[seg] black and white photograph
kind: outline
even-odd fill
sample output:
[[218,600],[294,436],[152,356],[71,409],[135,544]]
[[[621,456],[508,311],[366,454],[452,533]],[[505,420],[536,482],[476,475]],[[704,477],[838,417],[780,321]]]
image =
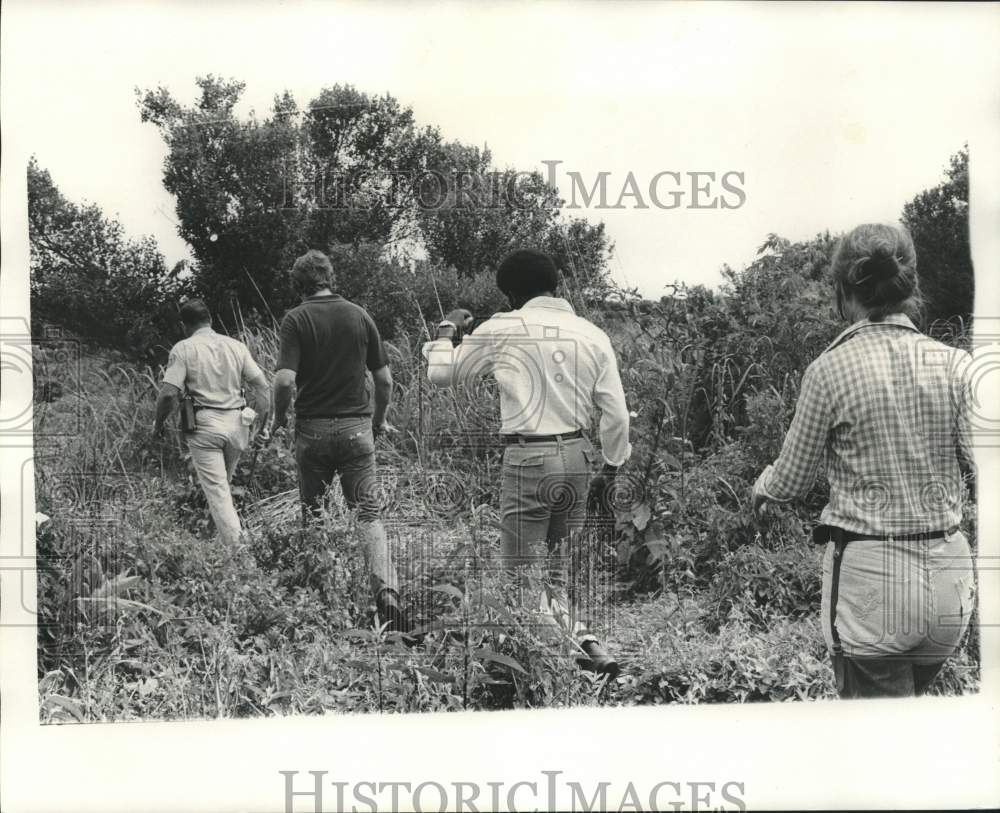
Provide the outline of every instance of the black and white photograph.
[[[2,526],[4,810],[699,810],[995,807],[1000,801],[996,704],[997,528],[992,506],[997,384],[1000,140],[1000,7],[994,4],[380,3],[5,3],[3,7]],[[73,763],[58,783],[44,780],[44,754]],[[213,784],[199,772],[213,761],[239,788]],[[153,772],[167,788],[144,787],[129,765]],[[69,783],[99,776],[75,805]],[[347,762],[305,748],[331,740]]]

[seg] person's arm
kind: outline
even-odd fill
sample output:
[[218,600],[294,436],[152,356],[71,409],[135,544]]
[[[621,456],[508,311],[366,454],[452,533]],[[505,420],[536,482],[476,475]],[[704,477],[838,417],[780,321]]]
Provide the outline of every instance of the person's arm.
[[181,397],[181,390],[172,384],[164,381],[159,388],[155,409],[155,416],[153,432],[158,436],[163,433],[165,422],[178,407]]
[[971,375],[973,358],[967,351],[956,351],[953,380],[953,401],[955,409],[955,452],[962,471],[975,474],[975,462],[973,454],[973,437],[972,414],[974,407],[974,396]]
[[815,364],[808,367],[804,375],[794,417],[784,440],[782,449],[776,461],[762,472],[753,488],[752,508],[756,512],[767,501],[783,503],[804,496],[813,485],[824,457],[831,419],[829,407],[829,397],[819,372]]
[[288,410],[291,404],[295,387],[296,371],[284,368],[276,372],[273,383],[273,408],[272,431],[286,427]]
[[625,463],[631,454],[631,445],[629,441],[629,428],[630,420],[616,359],[610,340],[606,340],[597,350],[596,363],[600,366],[592,397],[594,404],[601,412],[599,435],[604,463],[600,471],[590,479],[587,502],[588,510],[600,514],[613,514],[614,506],[610,495],[619,467]]
[[594,388],[593,397],[594,404],[601,412],[599,427],[599,434],[606,472],[615,470],[626,462],[631,454],[631,445],[629,441],[630,418],[616,358],[609,339],[605,347],[601,347],[598,362],[601,366]]
[[374,320],[365,312],[365,326],[367,333],[366,368],[372,373],[374,388],[374,397],[372,423],[373,433],[376,437],[386,433],[391,433],[395,431],[386,418],[392,395],[392,377],[384,344]]
[[435,328],[435,338],[422,346],[422,353],[427,362],[428,381],[434,386],[441,387],[462,386],[492,372],[495,346],[491,338],[491,319],[477,327],[475,335],[463,340],[469,333],[473,319],[472,314],[464,309],[455,309]]
[[267,426],[270,409],[270,389],[265,375],[252,357],[248,348],[246,350],[243,373],[243,380],[251,388],[254,408],[257,413],[257,427]]
[[184,389],[187,376],[185,357],[182,344],[177,344],[170,352],[162,383],[158,393],[156,405],[153,431],[157,436],[163,432],[165,421],[178,407]]
[[273,381],[273,406],[272,431],[285,427],[287,423],[287,413],[292,401],[300,359],[300,343],[297,329],[290,315],[286,315],[281,325],[279,355],[277,366],[278,368]]
[[386,416],[391,399],[393,381],[389,365],[384,366],[372,372],[374,384],[373,430],[376,435],[383,433],[387,426]]

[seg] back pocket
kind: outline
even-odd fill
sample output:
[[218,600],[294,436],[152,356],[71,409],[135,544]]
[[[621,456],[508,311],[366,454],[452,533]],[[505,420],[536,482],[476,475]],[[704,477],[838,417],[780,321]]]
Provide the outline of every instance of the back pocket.
[[545,453],[537,449],[532,449],[530,445],[523,445],[520,444],[507,447],[504,454],[503,463],[505,467],[524,468],[543,466],[545,458]]

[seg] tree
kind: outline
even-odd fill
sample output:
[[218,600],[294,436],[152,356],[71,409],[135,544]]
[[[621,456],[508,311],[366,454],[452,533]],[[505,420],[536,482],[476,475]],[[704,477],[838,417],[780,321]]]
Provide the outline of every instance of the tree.
[[398,239],[408,222],[409,184],[401,181],[426,168],[429,150],[440,140],[435,130],[416,128],[412,113],[390,96],[371,97],[345,85],[326,88],[301,112],[289,92],[275,98],[270,116],[260,119],[253,113],[241,120],[234,111],[245,85],[208,76],[196,80],[202,95],[192,108],[183,108],[165,88],[138,92],[142,120],[157,125],[169,149],[164,168],[164,187],[176,197],[181,236],[189,243],[196,261],[194,276],[204,296],[224,320],[238,308],[278,309],[292,301],[284,273],[295,256],[308,248],[363,241],[384,245]]
[[[436,128],[417,126],[412,111],[390,96],[369,96],[346,84],[324,88],[302,111],[288,92],[276,97],[268,117],[235,115],[245,84],[208,76],[196,80],[202,95],[192,107],[182,107],[164,87],[137,93],[142,119],[157,125],[169,149],[164,168],[164,186],[176,197],[181,236],[190,244],[196,262],[191,272],[200,292],[222,319],[235,322],[236,309],[279,312],[292,302],[284,272],[296,256],[309,247],[335,251],[344,260],[345,247],[354,246],[358,257],[380,260],[371,273],[404,269],[424,250],[431,268],[454,267],[461,278],[478,279],[514,246],[534,246],[550,251],[571,280],[583,287],[605,279],[611,248],[603,228],[580,219],[563,222],[559,217],[560,199],[539,174],[494,169],[489,149],[444,142]],[[414,282],[410,273],[392,279],[393,289]]]
[[65,199],[52,180],[51,175],[32,158],[27,168],[30,263],[30,289],[33,328],[37,331],[43,322],[53,322],[83,336],[146,358],[157,352],[157,346],[170,342],[176,317],[176,303],[184,287],[179,266],[169,272],[153,238],[127,239],[120,222],[106,217],[96,205],[77,205]]
[[917,268],[925,303],[925,318],[929,326],[938,320],[949,320],[957,317],[967,321],[972,316],[974,297],[974,277],[969,240],[968,203],[968,148],[964,147],[952,157],[946,172],[947,180],[933,188],[922,192],[904,206],[902,220],[913,236],[918,258]]
[[613,249],[606,236],[603,223],[594,226],[580,217],[564,222],[560,217],[561,199],[540,173],[493,169],[490,150],[449,143],[443,147],[439,165],[448,169],[444,176],[447,184],[436,206],[420,207],[417,216],[427,253],[431,259],[455,268],[463,276],[470,276],[495,267],[504,254],[517,247],[531,247],[545,250],[553,256],[569,283],[581,289],[602,285],[608,274],[607,264]]

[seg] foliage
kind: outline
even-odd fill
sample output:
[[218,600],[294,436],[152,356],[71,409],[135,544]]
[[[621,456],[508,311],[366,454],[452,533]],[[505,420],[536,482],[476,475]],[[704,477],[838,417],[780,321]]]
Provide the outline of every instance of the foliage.
[[[176,196],[180,233],[194,253],[193,279],[200,293],[225,323],[233,327],[236,311],[282,312],[294,302],[284,272],[306,248],[320,248],[356,267],[360,261],[384,289],[407,289],[408,263],[388,260],[395,255],[413,259],[422,247],[434,271],[455,268],[459,277],[473,277],[495,264],[505,251],[518,244],[548,248],[576,282],[599,282],[606,274],[611,247],[602,225],[592,226],[582,219],[560,220],[556,193],[538,174],[494,169],[489,151],[444,141],[436,128],[418,126],[411,111],[390,95],[370,96],[346,84],[325,88],[302,110],[288,92],[276,97],[269,115],[240,117],[236,111],[245,84],[209,76],[196,80],[202,94],[194,106],[184,107],[164,87],[137,93],[141,117],[158,128],[168,148],[163,177],[165,188]],[[392,323],[410,310],[409,302],[385,301],[384,323]],[[346,277],[357,273],[354,267],[343,270]]]
[[[183,108],[164,87],[138,93],[142,119],[157,125],[169,150],[164,167],[164,185],[176,198],[181,237],[190,245],[196,261],[195,276],[200,291],[217,313],[227,319],[236,307],[261,309],[264,304],[276,311],[291,303],[291,293],[283,276],[292,259],[307,248],[365,239],[385,242],[404,211],[387,203],[380,178],[420,168],[435,134],[415,128],[412,113],[389,96],[370,97],[347,86],[327,87],[302,111],[288,92],[276,97],[269,117],[261,119],[254,112],[242,120],[235,111],[245,84],[208,76],[196,80],[202,94],[193,107]],[[370,197],[387,205],[359,204]]]
[[[633,420],[633,457],[621,474],[608,532],[584,553],[602,577],[600,596],[609,609],[598,630],[626,667],[623,677],[609,682],[578,670],[569,640],[545,641],[496,575],[499,464],[496,391],[488,386],[469,394],[427,388],[420,353],[427,322],[460,304],[484,316],[502,308],[487,260],[503,243],[488,215],[479,224],[457,211],[423,225],[441,241],[426,260],[386,250],[384,223],[360,238],[341,239],[334,215],[321,226],[344,293],[370,310],[386,337],[396,386],[390,418],[401,434],[378,448],[380,480],[404,604],[426,633],[414,649],[378,627],[349,514],[335,490],[323,518],[302,524],[290,438],[243,456],[233,488],[248,532],[245,547],[224,551],[216,541],[182,443],[149,440],[158,368],[138,368],[116,352],[86,358],[78,371],[47,365],[65,387],[36,412],[36,430],[54,438],[51,455],[36,458],[38,509],[53,518],[39,530],[39,673],[43,720],[94,720],[370,711],[461,710],[591,704],[742,702],[833,697],[832,673],[819,630],[819,551],[809,545],[807,527],[825,501],[827,485],[819,481],[806,500],[757,521],[749,512],[749,489],[760,470],[776,456],[791,418],[803,369],[841,329],[833,314],[828,269],[834,238],[825,233],[797,244],[770,234],[746,269],[725,269],[719,290],[697,288],[656,303],[622,299],[612,306],[568,273],[565,294],[580,313],[603,327],[613,339]],[[253,312],[244,296],[260,298],[255,290],[242,292],[231,321],[263,369],[274,370],[277,348],[274,314]],[[931,689],[949,695],[978,690],[980,644],[974,630]],[[329,153],[339,127],[363,134],[372,121],[315,120],[309,133]],[[232,111],[239,88],[207,83],[203,111]],[[224,127],[218,138],[197,141],[189,160],[207,172],[210,149],[235,150]],[[179,125],[184,115],[163,96],[145,100],[151,112]],[[964,527],[976,535],[972,484]],[[236,279],[219,264],[218,284]],[[383,110],[387,122],[401,122],[391,105]],[[961,325],[949,340],[966,340]],[[592,258],[604,251],[594,239]]]
[[65,199],[49,175],[32,157],[27,169],[31,302],[33,332],[40,333],[43,322],[51,322],[96,341],[148,359],[162,340],[174,332],[176,299],[183,288],[179,267],[168,271],[152,238],[128,239],[119,221],[106,217],[96,205],[77,205]]
[[417,208],[417,221],[429,256],[457,269],[460,275],[470,275],[495,267],[499,259],[515,248],[533,247],[549,252],[574,286],[581,288],[603,284],[607,272],[607,263],[613,250],[602,224],[592,225],[583,218],[572,218],[563,223],[558,217],[563,202],[539,172],[519,172],[513,169],[493,170],[489,151],[455,143],[442,147],[448,172],[445,177],[454,179],[438,206]]
[[[794,619],[771,613],[764,625],[751,624],[740,608],[735,608],[716,634],[706,634],[699,621],[674,612],[668,616],[666,632],[651,639],[651,649],[637,673],[630,676],[622,690],[623,701],[640,704],[779,701],[827,699],[835,697],[832,671],[815,615]],[[657,606],[653,605],[647,611],[656,616]]]
[[924,316],[928,326],[939,320],[946,321],[960,319],[967,324],[973,313],[974,275],[971,256],[968,215],[969,197],[969,155],[967,146],[951,157],[944,182],[919,194],[904,206],[902,220],[912,233],[917,253],[920,284],[926,303]]
[[[64,435],[57,454],[36,460],[38,509],[53,518],[39,530],[40,577],[39,674],[43,721],[249,716],[346,711],[396,712],[678,702],[737,702],[832,697],[832,675],[818,630],[819,552],[805,544],[801,518],[788,510],[759,525],[747,516],[745,494],[761,455],[771,455],[789,406],[768,389],[748,396],[748,421],[762,420],[759,437],[739,433],[714,451],[697,453],[689,443],[662,441],[644,497],[618,512],[618,542],[624,576],[600,632],[627,668],[623,677],[611,683],[576,668],[571,642],[542,640],[496,576],[498,453],[487,447],[475,452],[443,442],[482,417],[445,393],[420,393],[419,337],[392,346],[398,389],[392,418],[409,436],[379,449],[381,481],[405,605],[426,633],[414,650],[377,627],[349,514],[335,493],[324,517],[301,526],[291,449],[287,440],[245,456],[236,472],[236,495],[248,530],[245,548],[219,548],[181,445],[153,443],[148,437],[157,373],[139,373],[116,357],[88,358],[69,392],[39,412],[40,431],[55,432],[86,403],[84,431]],[[972,637],[935,684],[934,692],[963,694],[978,687],[977,639]],[[273,368],[274,328],[246,325],[244,336],[260,363]]]

